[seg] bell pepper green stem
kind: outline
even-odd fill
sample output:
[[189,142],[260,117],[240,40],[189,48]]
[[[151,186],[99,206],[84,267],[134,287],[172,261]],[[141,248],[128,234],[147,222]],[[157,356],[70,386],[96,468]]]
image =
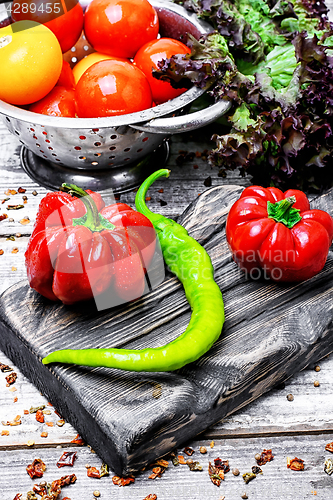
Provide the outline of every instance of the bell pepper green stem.
[[73,196],[79,197],[84,204],[86,208],[86,214],[79,218],[73,219],[72,224],[73,226],[82,225],[88,228],[93,232],[100,232],[106,229],[112,230],[116,227],[106,219],[99,213],[96,205],[92,197],[85,191],[81,188],[73,184],[69,184],[63,183],[61,189],[63,191],[67,192]]
[[211,260],[205,249],[194,239],[190,236],[184,227],[172,220],[150,211],[146,205],[145,200],[147,191],[153,182],[161,177],[168,177],[170,171],[162,169],[154,173],[142,184],[137,193],[135,202],[137,209],[151,221],[157,232],[165,263],[183,284],[186,297],[192,309],[191,317],[186,330],[173,341],[161,347],[137,350],[112,348],[103,349],[63,350],[53,352],[43,359],[43,363],[59,362],[90,366],[100,366],[135,371],[159,372],[176,370],[191,362],[196,360],[209,350],[214,343],[220,336],[224,322],[224,307],[221,290],[214,280],[214,272]]
[[267,202],[267,207],[268,217],[273,219],[277,222],[283,223],[287,227],[290,229],[303,218],[299,215],[300,210],[293,207],[293,205],[296,201],[296,196],[290,196],[280,201],[275,203]]

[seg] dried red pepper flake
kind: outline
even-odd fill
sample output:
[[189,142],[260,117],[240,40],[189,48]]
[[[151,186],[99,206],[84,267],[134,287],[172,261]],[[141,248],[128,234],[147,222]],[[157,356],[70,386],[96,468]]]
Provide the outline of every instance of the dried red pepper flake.
[[145,499],[142,500],[157,500],[157,495],[155,494],[150,494],[146,496]]
[[9,366],[5,364],[1,363],[0,364],[0,370],[3,372],[9,372],[14,371],[12,370],[14,369]]
[[333,442],[326,444],[325,449],[325,450],[330,452],[333,453]]
[[47,438],[48,436],[48,432],[44,431],[45,432],[42,432],[40,436],[44,438]]
[[195,450],[190,447],[185,447],[184,450],[183,450],[186,455],[191,456],[193,455],[194,451]]
[[181,455],[178,455],[178,463],[182,465],[186,465],[185,457]]
[[45,407],[45,405],[39,405],[41,406],[34,407],[30,407],[29,412],[31,414],[38,412],[36,411],[43,410]]
[[25,225],[29,224],[30,222],[30,221],[29,217],[25,217],[20,220],[19,221],[20,224]]
[[224,480],[224,472],[223,468],[219,468],[214,465],[213,466],[211,462],[209,462],[208,469],[208,473],[211,480],[213,484],[219,487],[221,483],[222,480]]
[[289,468],[292,470],[297,471],[304,470],[304,460],[300,459],[296,457],[293,459],[292,459],[289,457],[287,457],[287,468]]
[[29,414],[29,410],[26,409],[23,411],[24,415],[28,415]]
[[46,469],[46,466],[44,462],[40,459],[34,459],[34,461],[26,467],[26,470],[29,475],[32,479],[42,477]]
[[38,411],[37,409],[36,416],[36,420],[41,423],[44,423],[45,420],[43,412],[40,408]]
[[11,199],[8,197],[6,198],[1,200],[1,204],[3,204]]
[[[85,443],[83,439],[81,438],[79,434],[77,434],[75,438],[72,441],[71,439],[71,443],[72,443],[79,445],[84,445]],[[59,415],[56,411],[54,412],[58,415]]]
[[10,434],[8,430],[2,430],[1,432],[1,436],[9,436],[9,434]]
[[3,193],[7,196],[14,195],[18,194],[17,193],[17,191],[13,189],[6,189],[8,190]]
[[18,210],[24,208],[24,205],[22,204],[17,204],[15,205],[7,205],[7,210]]
[[17,493],[14,498],[13,500],[21,500],[22,494],[21,493]]
[[265,450],[267,449],[264,449],[260,456],[260,459],[256,459],[257,463],[259,466],[264,465],[268,462],[273,460],[274,456],[271,449]]
[[4,220],[8,218],[8,215],[6,214],[1,214],[0,217],[0,221]]
[[113,476],[112,480],[113,484],[120,486],[126,486],[130,484],[135,482],[135,478],[131,477],[122,478],[122,477],[117,476]]
[[219,470],[223,470],[224,473],[226,473],[230,471],[229,462],[228,460],[222,461],[219,457],[215,459],[214,460],[214,464],[215,468]]
[[25,193],[26,191],[27,190],[21,187],[18,188],[18,193]]
[[3,255],[4,253],[3,249],[0,249],[0,255]]
[[87,468],[87,475],[88,477],[97,478],[99,479],[101,477],[100,475],[100,471],[95,467],[91,467]]
[[60,486],[62,487],[75,483],[75,482],[77,478],[75,474],[71,474],[71,475],[62,476],[59,481],[60,481]]
[[56,464],[58,468],[60,468],[66,466],[73,466],[75,461],[77,457],[77,452],[71,452],[65,451],[61,456],[57,462]]
[[34,484],[33,489],[34,492],[42,497],[46,495],[47,495],[47,484],[45,481],[39,484]]

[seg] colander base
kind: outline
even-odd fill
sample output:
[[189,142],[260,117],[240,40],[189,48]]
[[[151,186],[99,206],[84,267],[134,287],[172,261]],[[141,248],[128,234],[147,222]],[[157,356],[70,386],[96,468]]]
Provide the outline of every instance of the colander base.
[[125,166],[112,168],[109,170],[80,170],[55,164],[44,159],[35,154],[22,145],[20,156],[22,168],[27,174],[32,179],[40,185],[51,190],[59,190],[60,186],[64,183],[74,184],[84,189],[90,189],[94,191],[101,191],[106,189],[110,189],[119,194],[133,189],[139,186],[143,180],[156,170],[163,167],[167,162],[169,155],[169,145],[168,140],[164,140],[155,151],[139,162],[129,164]]

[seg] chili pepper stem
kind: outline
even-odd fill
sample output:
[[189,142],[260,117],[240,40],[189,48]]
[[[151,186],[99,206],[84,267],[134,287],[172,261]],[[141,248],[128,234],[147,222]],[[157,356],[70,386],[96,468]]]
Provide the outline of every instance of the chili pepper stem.
[[149,188],[155,181],[161,177],[169,177],[171,171],[168,169],[159,169],[149,176],[141,185],[137,192],[135,199],[135,203],[137,210],[150,219],[154,226],[157,230],[163,228],[159,228],[158,222],[162,222],[166,219],[159,214],[153,213],[147,206],[145,202],[146,195]]

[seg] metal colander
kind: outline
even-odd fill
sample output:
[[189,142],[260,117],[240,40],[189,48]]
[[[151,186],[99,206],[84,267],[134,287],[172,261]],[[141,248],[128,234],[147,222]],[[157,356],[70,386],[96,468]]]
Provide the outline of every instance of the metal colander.
[[[83,175],[87,174],[91,177],[101,171],[110,176],[117,171],[130,172],[136,164],[156,150],[170,134],[183,132],[201,127],[213,121],[226,112],[230,105],[228,101],[221,101],[202,111],[186,114],[189,105],[205,92],[201,89],[193,87],[179,97],[157,106],[143,111],[120,116],[101,118],[62,118],[37,114],[0,101],[0,112],[9,131],[14,134],[27,149],[43,161],[52,163],[52,168],[48,175],[52,175],[56,168],[67,169]],[[157,11],[159,19],[161,36],[174,38],[186,42],[186,34],[190,33],[197,38],[212,31],[212,27],[191,14],[182,7],[167,1],[154,0],[150,1]],[[81,37],[77,44],[64,56],[68,61],[74,63],[93,51],[85,39]],[[8,14],[3,7],[1,21]],[[89,0],[84,1],[83,8],[88,4]],[[122,189],[126,188],[122,179]]]

